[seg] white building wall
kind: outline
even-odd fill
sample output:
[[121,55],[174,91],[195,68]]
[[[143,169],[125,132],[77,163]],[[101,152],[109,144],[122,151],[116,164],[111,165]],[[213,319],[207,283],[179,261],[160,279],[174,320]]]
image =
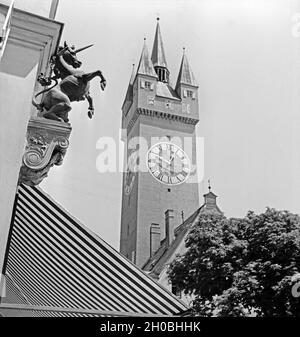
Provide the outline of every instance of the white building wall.
[[[21,11],[13,11],[12,24],[7,44],[0,62],[0,276],[2,271],[9,229],[22,158],[26,141],[27,126],[31,115],[31,102],[38,71],[45,73],[49,58],[57,47],[63,24]],[[46,15],[46,9],[53,12],[52,0],[16,0],[14,7],[29,11],[35,2],[36,6],[32,12]],[[10,1],[0,0],[0,16],[5,18],[7,13],[7,7],[2,4],[9,5]]]
[[[55,0],[15,0],[14,3],[14,7],[31,13],[34,14],[46,17],[50,16],[52,4],[54,5],[59,2]],[[5,5],[9,5],[11,4],[11,0],[0,0],[0,4],[1,3]]]
[[[26,79],[6,74],[0,72],[0,234],[0,257],[4,256],[9,227],[15,195],[17,185],[20,166],[25,144],[27,126],[30,115],[32,93],[34,88],[37,66],[27,75]],[[2,269],[2,261],[0,261],[0,273]]]

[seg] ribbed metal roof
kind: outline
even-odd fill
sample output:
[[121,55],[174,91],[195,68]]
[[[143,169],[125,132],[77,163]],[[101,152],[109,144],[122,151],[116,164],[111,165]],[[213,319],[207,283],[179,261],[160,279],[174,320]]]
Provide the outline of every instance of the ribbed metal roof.
[[2,299],[2,305],[20,304],[20,310],[27,305],[27,311],[44,316],[75,316],[90,315],[106,316],[123,315],[173,315],[187,309],[184,304],[152,279],[104,241],[81,224],[45,193],[40,188],[24,186],[20,186],[9,246],[5,275],[9,277],[9,288],[16,289],[8,292],[7,297]]

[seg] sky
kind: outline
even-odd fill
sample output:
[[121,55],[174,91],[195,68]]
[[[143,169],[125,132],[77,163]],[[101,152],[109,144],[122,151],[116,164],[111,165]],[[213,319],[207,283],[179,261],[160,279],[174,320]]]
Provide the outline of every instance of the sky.
[[300,98],[300,28],[300,1],[296,0],[140,0],[60,0],[56,20],[65,23],[62,40],[79,47],[94,43],[93,47],[77,55],[86,71],[101,70],[108,81],[106,91],[101,92],[98,78],[91,82],[91,93],[94,99],[95,115],[91,121],[87,116],[87,102],[73,103],[70,119],[73,128],[70,140],[70,145],[62,166],[52,168],[47,179],[40,186],[86,225],[115,248],[119,249],[122,179],[122,173],[101,173],[97,171],[96,162],[100,152],[96,147],[97,141],[103,137],[111,137],[119,144],[121,119],[121,108],[127,89],[133,63],[138,64],[145,36],[148,47],[152,51],[157,16],[160,16],[160,26],[172,83],[176,82],[183,46],[199,85],[200,117],[196,133],[204,139],[205,158],[205,177],[199,185],[200,195],[207,192],[207,179],[211,179],[212,191],[218,195],[218,204],[227,217],[242,217],[250,210],[261,213],[268,206],[300,213],[299,195],[300,191],[300,156],[298,147],[300,143]]

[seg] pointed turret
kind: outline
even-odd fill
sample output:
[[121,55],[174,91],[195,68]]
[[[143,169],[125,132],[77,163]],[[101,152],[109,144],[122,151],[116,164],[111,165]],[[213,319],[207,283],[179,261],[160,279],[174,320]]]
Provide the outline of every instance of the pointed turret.
[[184,47],[183,54],[183,55],[179,72],[176,84],[176,92],[179,87],[182,84],[195,87],[198,87],[197,83],[191,68],[188,61],[185,51],[185,49]]
[[136,74],[135,64],[133,63],[132,67],[132,71],[129,83],[129,85],[133,85]]
[[152,52],[151,59],[155,70],[158,76],[159,81],[168,83],[169,81],[169,72],[166,60],[162,39],[159,22],[159,18],[157,18],[157,23],[155,35]]
[[132,102],[133,98],[133,84],[135,79],[136,73],[135,68],[135,64],[133,64],[132,69],[132,71],[130,79],[127,90],[126,94],[125,99],[122,106],[122,110],[124,110],[125,115],[128,109],[128,108]]
[[157,76],[153,66],[152,62],[150,58],[148,49],[146,43],[146,39],[144,39],[144,44],[141,56],[137,70],[137,74],[151,76],[156,78]]

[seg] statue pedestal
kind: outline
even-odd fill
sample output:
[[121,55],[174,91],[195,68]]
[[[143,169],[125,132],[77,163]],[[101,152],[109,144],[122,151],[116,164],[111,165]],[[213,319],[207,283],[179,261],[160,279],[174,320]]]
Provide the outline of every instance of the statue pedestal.
[[50,169],[55,165],[62,165],[63,158],[69,145],[69,137],[72,129],[69,123],[59,122],[39,117],[32,117],[29,122],[27,132],[27,142],[22,160],[22,164],[19,177],[19,184],[25,184],[31,186],[39,185],[45,177],[46,178]]

